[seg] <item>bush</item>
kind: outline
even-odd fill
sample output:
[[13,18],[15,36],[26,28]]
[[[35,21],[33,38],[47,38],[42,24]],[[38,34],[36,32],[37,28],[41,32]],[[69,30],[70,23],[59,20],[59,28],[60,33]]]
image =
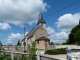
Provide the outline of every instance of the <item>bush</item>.
[[27,59],[28,57],[24,55],[23,54],[21,58],[18,59],[21,60],[29,60]]
[[0,55],[0,60],[11,60],[11,56],[9,55]]
[[62,54],[66,54],[66,49],[64,48],[60,48],[52,50],[48,50],[44,53],[47,54],[51,55]]

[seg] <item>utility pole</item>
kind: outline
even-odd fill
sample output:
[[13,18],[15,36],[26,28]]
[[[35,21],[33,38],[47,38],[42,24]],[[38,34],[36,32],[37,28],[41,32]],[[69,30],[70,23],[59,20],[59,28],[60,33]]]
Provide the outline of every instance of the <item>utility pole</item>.
[[23,42],[24,48],[24,53],[26,53],[25,46],[26,46],[25,37],[25,26],[24,28],[24,44]]

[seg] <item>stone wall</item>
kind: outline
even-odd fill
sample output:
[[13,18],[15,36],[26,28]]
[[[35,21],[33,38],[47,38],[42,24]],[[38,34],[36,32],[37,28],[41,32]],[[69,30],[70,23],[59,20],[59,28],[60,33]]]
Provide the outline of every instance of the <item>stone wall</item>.
[[51,45],[50,44],[49,49],[53,49],[62,48],[71,47],[75,46],[76,47],[78,45]]
[[40,26],[40,28],[39,26],[35,34],[33,35],[35,35],[35,39],[39,38],[41,35],[46,36],[44,37],[49,38],[47,32],[44,28]]

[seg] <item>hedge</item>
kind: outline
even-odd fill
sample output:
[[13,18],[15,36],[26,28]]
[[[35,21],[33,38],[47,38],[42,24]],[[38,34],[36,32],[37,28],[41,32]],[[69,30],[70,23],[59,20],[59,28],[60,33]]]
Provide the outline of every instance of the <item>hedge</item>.
[[60,48],[52,50],[48,50],[44,53],[47,54],[51,55],[62,54],[66,54],[66,49],[64,48]]

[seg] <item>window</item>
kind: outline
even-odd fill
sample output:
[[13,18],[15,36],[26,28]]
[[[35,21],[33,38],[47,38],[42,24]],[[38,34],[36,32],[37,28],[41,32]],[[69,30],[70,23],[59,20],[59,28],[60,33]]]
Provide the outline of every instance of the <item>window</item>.
[[45,42],[47,42],[46,40]]
[[39,44],[39,41],[37,41],[37,44]]
[[47,44],[47,41],[45,41],[45,44]]

